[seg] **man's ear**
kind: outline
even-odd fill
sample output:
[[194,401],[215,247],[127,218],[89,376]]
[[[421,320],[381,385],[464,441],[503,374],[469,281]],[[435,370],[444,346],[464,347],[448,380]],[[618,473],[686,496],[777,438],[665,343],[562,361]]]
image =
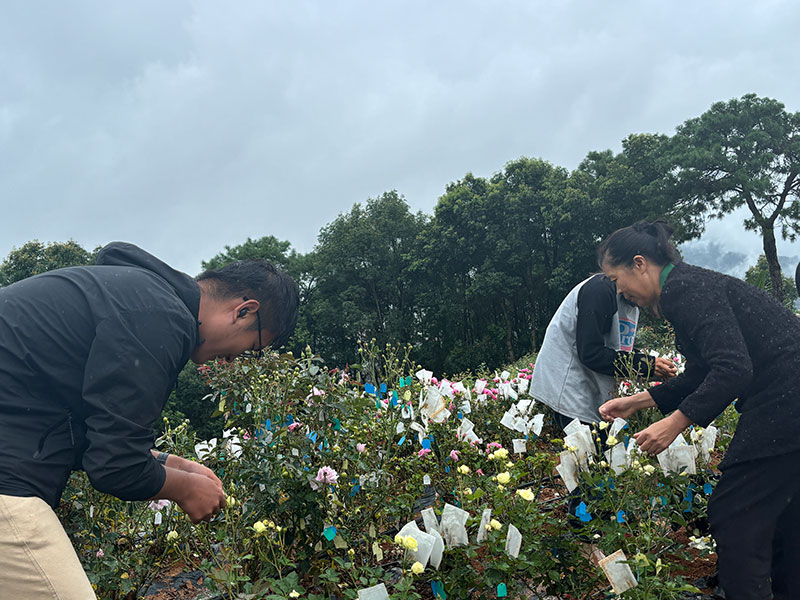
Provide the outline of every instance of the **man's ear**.
[[258,301],[244,297],[242,302],[238,303],[234,308],[233,313],[235,316],[235,320],[238,319],[245,318],[249,314],[254,314],[257,312],[260,305]]

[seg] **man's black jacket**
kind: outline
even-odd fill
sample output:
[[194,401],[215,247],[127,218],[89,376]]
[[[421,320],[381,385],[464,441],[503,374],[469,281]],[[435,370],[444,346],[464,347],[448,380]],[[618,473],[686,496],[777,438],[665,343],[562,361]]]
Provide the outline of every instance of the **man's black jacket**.
[[0,494],[40,497],[55,508],[71,470],[84,468],[95,488],[129,501],[153,497],[163,487],[165,472],[148,451],[153,447],[152,428],[180,372],[198,342],[197,319],[201,292],[195,281],[133,245],[113,242],[100,251],[96,266],[59,269],[0,288]]

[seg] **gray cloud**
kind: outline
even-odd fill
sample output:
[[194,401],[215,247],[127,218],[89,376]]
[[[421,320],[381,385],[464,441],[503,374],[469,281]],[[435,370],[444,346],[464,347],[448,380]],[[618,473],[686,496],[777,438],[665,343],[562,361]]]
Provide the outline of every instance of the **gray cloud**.
[[[405,195],[414,209],[430,212],[447,184],[470,171],[487,177],[518,156],[537,156],[571,169],[592,149],[616,149],[627,134],[642,131],[672,132],[677,124],[706,110],[712,102],[752,92],[780,99],[793,111],[800,110],[800,80],[791,74],[800,45],[794,30],[800,11],[794,2],[616,3],[359,2],[327,3],[297,2],[52,2],[5,2],[0,9],[0,141],[0,256],[30,239],[63,240],[72,237],[88,248],[113,239],[132,240],[192,274],[225,245],[268,234],[290,240],[300,251],[310,250],[321,227],[354,204],[393,188]],[[741,220],[729,219],[708,230],[727,252],[750,254],[740,243]],[[781,254],[800,255],[794,245]]]

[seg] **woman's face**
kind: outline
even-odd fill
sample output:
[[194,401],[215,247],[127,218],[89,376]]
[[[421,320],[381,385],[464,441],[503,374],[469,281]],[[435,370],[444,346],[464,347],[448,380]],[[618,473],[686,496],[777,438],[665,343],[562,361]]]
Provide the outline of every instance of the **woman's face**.
[[656,306],[660,296],[660,279],[661,267],[652,263],[646,258],[640,255],[636,255],[633,260],[633,264],[628,266],[611,266],[608,261],[603,261],[602,267],[605,274],[611,281],[616,283],[617,292],[629,301],[643,308]]

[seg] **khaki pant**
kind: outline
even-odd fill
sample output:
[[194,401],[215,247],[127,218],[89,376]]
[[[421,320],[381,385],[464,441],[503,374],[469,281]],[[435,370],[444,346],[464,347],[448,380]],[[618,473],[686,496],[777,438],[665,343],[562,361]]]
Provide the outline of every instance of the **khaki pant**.
[[95,595],[68,537],[51,507],[40,498],[0,495],[0,600],[56,599],[61,600],[97,600]]

